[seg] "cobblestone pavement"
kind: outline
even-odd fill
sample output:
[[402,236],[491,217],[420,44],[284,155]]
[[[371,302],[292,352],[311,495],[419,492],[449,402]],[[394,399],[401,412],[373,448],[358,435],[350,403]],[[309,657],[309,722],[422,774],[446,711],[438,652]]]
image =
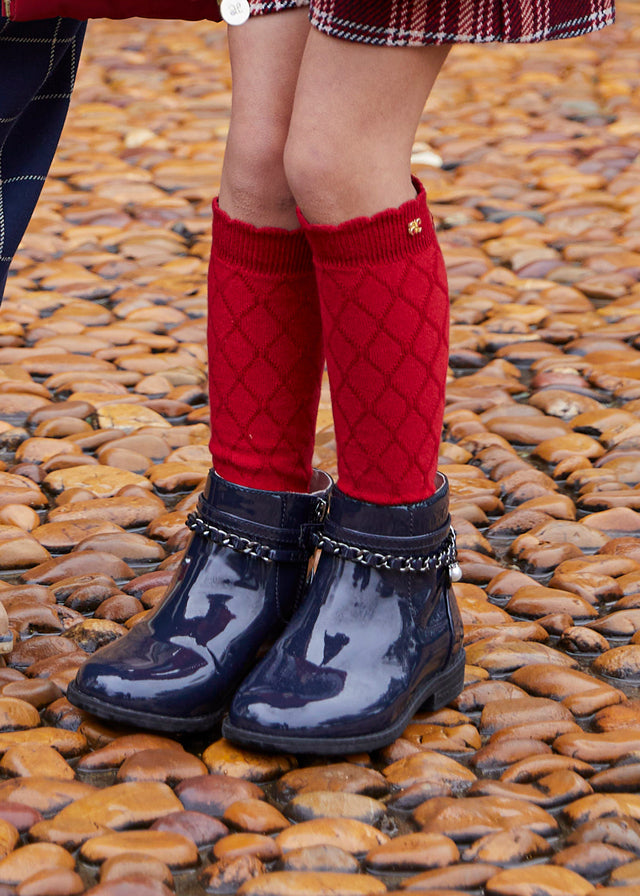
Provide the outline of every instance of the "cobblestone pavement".
[[[640,416],[640,6],[621,0],[619,25],[588,39],[531,48],[456,48],[420,124],[413,169],[425,182],[447,261],[452,295],[451,362],[441,466],[449,477],[464,580],[454,588],[465,622],[468,665],[465,690],[451,707],[417,717],[396,743],[379,753],[321,762],[240,751],[213,734],[198,744],[108,728],[74,709],[63,696],[83,656],[118,635],[160,600],[186,541],[185,523],[209,467],[204,334],[210,205],[220,168],[231,100],[223,30],[209,25],[141,22],[92,24],[73,107],[54,170],[16,263],[0,318],[0,594],[15,644],[0,673],[0,896],[57,896],[88,892],[102,896],[231,893],[253,896],[348,896],[400,891],[433,896],[638,896],[640,889]],[[327,392],[318,421],[317,464],[334,471],[335,447]]]

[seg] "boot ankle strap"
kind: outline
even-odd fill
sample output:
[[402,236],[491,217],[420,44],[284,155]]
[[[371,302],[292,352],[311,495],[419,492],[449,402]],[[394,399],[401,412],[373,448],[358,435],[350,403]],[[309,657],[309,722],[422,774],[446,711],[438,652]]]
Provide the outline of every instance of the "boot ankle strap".
[[309,556],[309,551],[301,547],[293,548],[285,548],[271,547],[230,532],[212,524],[193,511],[187,517],[186,526],[195,533],[212,541],[217,544],[227,547],[236,552],[258,558],[268,563],[275,562],[293,562],[297,563],[307,561]]
[[311,538],[313,545],[322,551],[344,559],[374,568],[403,572],[424,573],[448,566],[451,582],[460,581],[462,573],[457,561],[457,556],[455,530],[451,527],[449,533],[438,549],[426,555],[410,557],[380,553],[363,549],[357,546],[335,540],[323,534],[315,533]]

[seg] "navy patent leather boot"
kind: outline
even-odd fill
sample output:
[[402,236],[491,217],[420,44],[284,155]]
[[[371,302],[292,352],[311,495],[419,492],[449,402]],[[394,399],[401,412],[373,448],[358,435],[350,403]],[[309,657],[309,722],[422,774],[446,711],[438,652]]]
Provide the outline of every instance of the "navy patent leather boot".
[[186,733],[208,730],[220,720],[233,690],[254,662],[259,651],[281,632],[303,593],[313,550],[312,537],[325,517],[331,480],[327,473],[314,472],[310,494],[262,491],[230,484],[211,471],[197,510],[187,521],[193,533],[182,562],[165,598],[156,610],[133,627],[129,633],[96,652],[79,671],[67,694],[70,702],[103,719],[166,732]]
[[223,725],[223,736],[239,744],[263,749],[315,754],[342,754],[374,750],[397,739],[419,707],[435,710],[445,705],[462,690],[465,660],[460,615],[449,585],[460,577],[448,508],[448,487],[445,477],[438,473],[436,495],[420,503],[404,505],[381,506],[355,500],[334,489],[323,532],[315,539],[321,552],[315,576],[302,603],[282,635],[237,691]]

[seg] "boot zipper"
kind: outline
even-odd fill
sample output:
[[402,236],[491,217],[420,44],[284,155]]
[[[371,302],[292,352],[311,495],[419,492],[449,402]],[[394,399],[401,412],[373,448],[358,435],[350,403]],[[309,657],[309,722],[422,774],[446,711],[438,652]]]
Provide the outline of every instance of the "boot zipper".
[[11,16],[11,0],[4,0],[4,15],[8,18],[12,17]]

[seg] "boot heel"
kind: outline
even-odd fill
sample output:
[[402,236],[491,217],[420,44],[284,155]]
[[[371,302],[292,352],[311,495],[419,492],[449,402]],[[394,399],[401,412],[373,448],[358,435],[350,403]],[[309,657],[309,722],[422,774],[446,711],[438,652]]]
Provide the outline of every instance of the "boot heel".
[[437,711],[445,706],[459,695],[463,688],[464,682],[465,660],[465,650],[460,648],[453,663],[436,677],[431,683],[430,694],[421,705],[420,711]]

